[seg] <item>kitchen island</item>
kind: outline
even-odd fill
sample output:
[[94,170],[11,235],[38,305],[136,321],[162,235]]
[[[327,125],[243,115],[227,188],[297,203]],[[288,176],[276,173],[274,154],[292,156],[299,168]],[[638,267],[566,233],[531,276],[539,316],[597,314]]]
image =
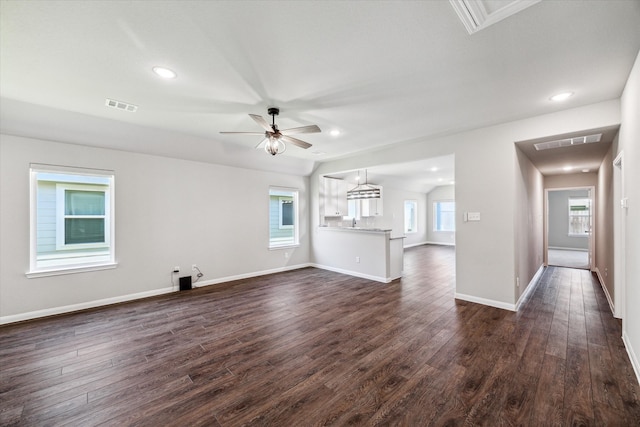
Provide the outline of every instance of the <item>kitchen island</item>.
[[391,229],[386,229],[359,227],[318,227],[314,236],[316,251],[315,265],[321,268],[385,283],[390,282],[401,277],[403,268],[403,237],[391,237]]

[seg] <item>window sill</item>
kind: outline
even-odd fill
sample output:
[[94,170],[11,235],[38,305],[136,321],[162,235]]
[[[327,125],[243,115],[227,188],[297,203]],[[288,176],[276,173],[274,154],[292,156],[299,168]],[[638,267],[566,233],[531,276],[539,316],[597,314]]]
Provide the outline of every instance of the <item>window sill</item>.
[[286,244],[282,245],[277,245],[271,246],[270,245],[269,250],[276,250],[285,249],[296,248],[300,246],[299,244]]
[[36,278],[54,276],[71,274],[80,273],[103,270],[111,269],[115,269],[117,267],[117,263],[107,263],[103,264],[89,265],[82,266],[68,267],[58,268],[44,269],[26,272],[25,274],[27,278]]

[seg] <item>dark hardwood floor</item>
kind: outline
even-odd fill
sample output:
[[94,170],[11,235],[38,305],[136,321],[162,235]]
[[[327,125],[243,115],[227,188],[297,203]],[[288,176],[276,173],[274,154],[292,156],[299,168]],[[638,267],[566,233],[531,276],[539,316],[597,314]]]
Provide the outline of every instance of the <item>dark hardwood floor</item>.
[[453,299],[454,251],[451,247],[424,246],[406,250],[404,279],[387,285],[311,268],[212,286],[78,313],[0,327],[0,425],[70,425],[229,426],[246,425],[299,426],[326,425],[545,425],[640,426],[640,389],[621,340],[621,323],[613,318],[599,284],[588,271],[549,267],[524,307],[515,313]]

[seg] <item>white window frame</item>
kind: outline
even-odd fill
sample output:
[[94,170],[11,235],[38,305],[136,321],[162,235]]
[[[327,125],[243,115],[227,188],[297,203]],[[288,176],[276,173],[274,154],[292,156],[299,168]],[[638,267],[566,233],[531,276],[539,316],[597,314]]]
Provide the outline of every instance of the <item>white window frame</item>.
[[[404,200],[404,234],[413,234],[418,232],[418,204],[417,200]],[[409,205],[413,211],[413,219],[412,223],[408,228],[408,222],[411,218],[408,215],[408,209]]]
[[[26,273],[27,278],[34,278],[92,271],[116,268],[117,264],[115,260],[115,176],[114,171],[39,164],[30,164],[30,254],[29,269]],[[64,245],[64,218],[59,215],[64,213],[64,188],[71,188],[85,189],[92,188],[96,190],[104,186],[105,198],[105,242],[101,244],[82,244]],[[38,176],[44,177],[50,175],[49,181],[56,184],[55,254],[38,255]],[[88,253],[74,252],[79,250],[95,249],[98,251]],[[60,181],[56,181],[55,175],[61,175]],[[62,208],[59,206],[62,197]]]
[[[270,200],[272,196],[282,196],[288,198],[293,198],[293,203],[294,207],[293,212],[293,216],[294,224],[291,226],[284,226],[284,229],[288,227],[293,229],[293,238],[285,238],[271,237],[271,228],[269,224],[268,229],[268,246],[270,250],[291,248],[292,247],[299,247],[299,190],[294,188],[269,186],[268,200]],[[282,225],[282,207],[279,199],[279,224]],[[268,211],[267,219],[269,223],[269,216],[270,212]]]
[[[455,232],[455,200],[433,200],[433,232],[440,233],[450,233]],[[452,203],[454,208],[453,212],[454,218],[452,225],[453,228],[444,230],[437,228],[438,220],[438,211],[437,206],[442,203]]]
[[[84,184],[57,183],[56,188],[56,250],[73,250],[89,248],[100,248],[109,247],[111,239],[110,232],[110,195],[109,186],[100,185]],[[68,244],[65,242],[66,228],[66,218],[79,218],[104,219],[104,231],[105,241],[100,243]],[[105,215],[66,215],[66,199],[65,194],[67,190],[85,191],[90,192],[104,193],[105,203]]]

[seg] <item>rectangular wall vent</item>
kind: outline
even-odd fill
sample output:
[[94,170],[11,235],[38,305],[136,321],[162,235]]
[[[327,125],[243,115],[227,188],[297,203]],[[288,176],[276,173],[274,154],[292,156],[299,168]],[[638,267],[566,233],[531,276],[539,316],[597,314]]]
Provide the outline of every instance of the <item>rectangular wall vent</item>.
[[539,151],[542,150],[558,148],[565,147],[576,146],[591,143],[595,143],[600,142],[602,134],[595,134],[593,135],[583,136],[577,137],[538,143],[534,144],[535,149]]
[[123,102],[107,98],[105,104],[106,106],[120,110],[131,112],[136,112],[138,108],[138,106],[136,105]]

